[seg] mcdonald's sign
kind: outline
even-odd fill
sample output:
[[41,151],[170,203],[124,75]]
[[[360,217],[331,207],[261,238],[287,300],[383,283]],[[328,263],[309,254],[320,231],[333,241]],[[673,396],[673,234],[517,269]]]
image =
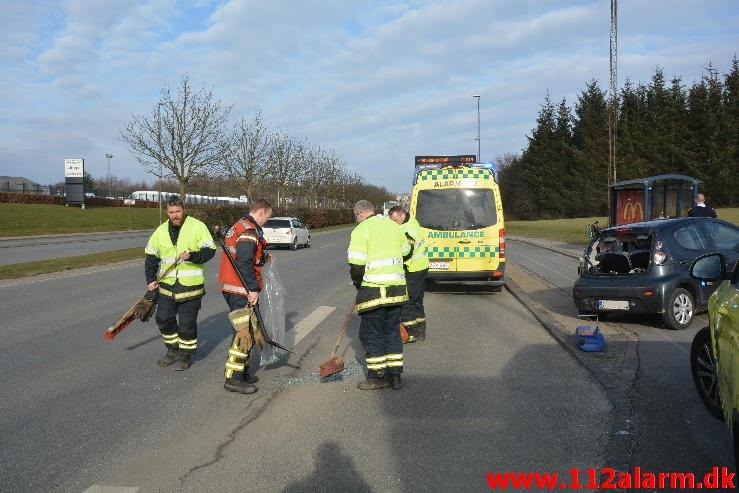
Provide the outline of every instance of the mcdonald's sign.
[[623,214],[624,221],[628,223],[641,221],[643,218],[643,207],[641,203],[637,202],[627,202],[624,207]]
[[644,209],[643,200],[644,196],[643,192],[634,190],[622,190],[618,192],[616,208],[616,225],[638,222],[644,220]]

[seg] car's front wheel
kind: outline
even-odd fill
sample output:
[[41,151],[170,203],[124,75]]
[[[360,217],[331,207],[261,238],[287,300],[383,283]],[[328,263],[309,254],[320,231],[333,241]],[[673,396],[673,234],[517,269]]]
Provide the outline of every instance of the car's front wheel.
[[669,328],[679,330],[688,328],[692,321],[695,311],[695,303],[693,297],[690,292],[683,288],[676,288],[671,294],[666,305],[663,317],[663,321]]
[[310,240],[310,236],[308,236],[306,242],[304,246],[304,248],[310,248],[311,246]]
[[696,333],[691,346],[690,360],[692,377],[696,388],[701,399],[708,409],[711,414],[717,418],[723,420],[723,415],[721,399],[718,384],[715,361],[711,346],[710,327],[705,327]]

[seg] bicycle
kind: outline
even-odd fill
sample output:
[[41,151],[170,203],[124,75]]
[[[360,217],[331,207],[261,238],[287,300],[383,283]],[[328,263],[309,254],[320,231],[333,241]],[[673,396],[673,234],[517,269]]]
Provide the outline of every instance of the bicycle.
[[602,227],[598,226],[599,222],[600,221],[596,220],[585,227],[588,229],[589,242],[593,241],[593,240],[598,238],[603,229]]
[[579,275],[586,270],[594,266],[592,255],[592,249],[594,245],[594,241],[598,239],[603,229],[602,227],[598,226],[599,222],[598,220],[586,225],[588,236],[588,241],[583,251],[583,255],[580,259],[578,270],[578,275]]

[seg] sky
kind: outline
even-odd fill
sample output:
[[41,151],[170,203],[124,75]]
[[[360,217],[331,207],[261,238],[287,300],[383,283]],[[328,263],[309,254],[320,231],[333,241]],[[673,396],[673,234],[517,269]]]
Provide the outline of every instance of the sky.
[[[215,98],[232,108],[231,119],[250,118],[259,110],[265,123],[311,145],[334,150],[349,167],[371,183],[398,193],[410,192],[415,155],[478,153],[478,105],[481,160],[490,162],[507,153],[521,154],[547,95],[556,103],[564,99],[572,109],[587,84],[595,79],[603,91],[609,91],[610,0],[375,0],[116,0],[0,1],[0,175],[21,176],[44,185],[64,181],[64,158],[84,158],[86,172],[103,181],[109,173],[118,178],[153,183],[121,139],[121,131],[134,115],[152,115],[165,85],[176,88],[186,74],[194,88],[212,89]],[[708,65],[725,74],[739,47],[739,3],[735,0],[621,0],[618,4],[618,88],[627,80],[648,84],[658,67],[669,81],[677,75],[687,87],[706,74]]]

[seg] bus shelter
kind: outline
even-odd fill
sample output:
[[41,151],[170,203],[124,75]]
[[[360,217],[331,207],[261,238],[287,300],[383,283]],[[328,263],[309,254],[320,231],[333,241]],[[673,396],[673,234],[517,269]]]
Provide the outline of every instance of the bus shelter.
[[615,183],[609,186],[610,209],[609,214],[609,222],[612,226],[660,218],[686,217],[689,209],[693,206],[695,197],[698,193],[699,180],[690,176],[677,174],[665,174]]

